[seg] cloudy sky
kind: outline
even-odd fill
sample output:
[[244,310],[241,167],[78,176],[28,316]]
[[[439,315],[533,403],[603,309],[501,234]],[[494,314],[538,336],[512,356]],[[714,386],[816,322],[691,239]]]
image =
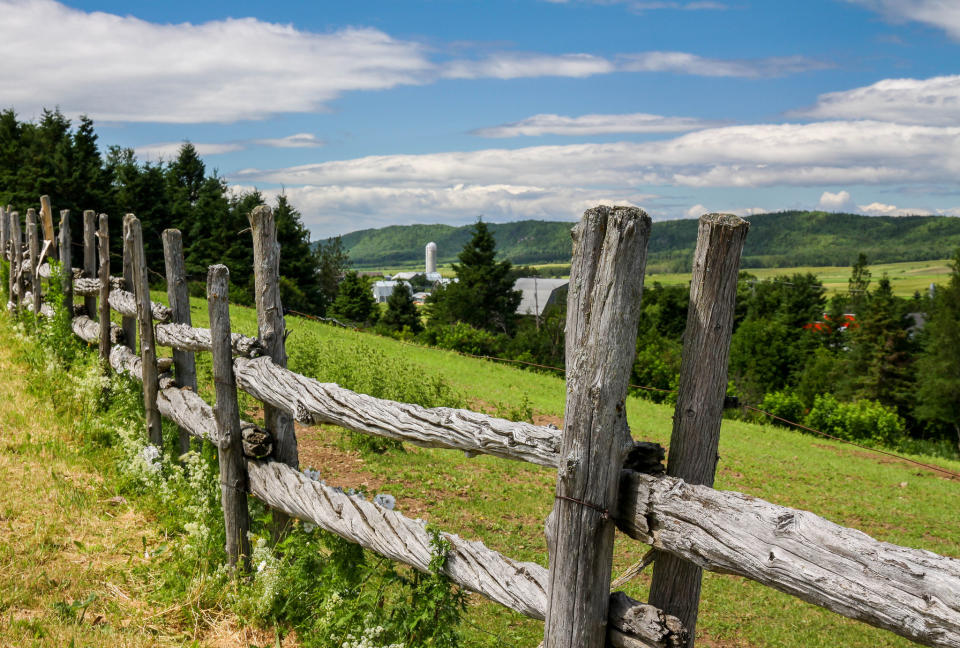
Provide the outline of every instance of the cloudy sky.
[[159,2],[0,0],[0,107],[14,107],[21,119],[34,119],[43,106],[94,118],[102,144],[133,147],[141,159],[170,159],[184,140],[193,142],[208,164],[235,186],[288,194],[316,238],[390,224],[538,219],[571,220],[598,201],[642,205],[655,220],[698,216],[705,211],[753,212],[800,208],[880,214],[932,213],[960,216],[960,3],[956,0],[483,0],[371,0],[364,2]]

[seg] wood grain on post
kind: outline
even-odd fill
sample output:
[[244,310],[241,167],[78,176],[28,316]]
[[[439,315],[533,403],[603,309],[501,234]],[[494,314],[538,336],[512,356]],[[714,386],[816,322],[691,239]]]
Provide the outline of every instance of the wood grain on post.
[[[98,242],[99,254],[99,278],[100,282],[99,303],[99,322],[104,323],[110,322],[110,306],[109,302],[110,282],[110,262],[108,214],[99,214]],[[101,329],[99,344],[99,355],[104,375],[109,375],[110,371],[110,359],[109,361],[111,343],[109,326],[103,325]]]
[[[255,298],[257,313],[259,337],[273,362],[282,367],[287,367],[287,356],[285,348],[285,325],[280,293],[279,261],[281,252],[277,240],[275,219],[271,209],[264,204],[253,209],[249,217],[253,236],[254,256]],[[298,453],[293,421],[289,414],[270,405],[264,405],[265,426],[275,439],[275,455],[278,460],[294,468],[299,468]]]
[[27,235],[29,259],[29,271],[28,278],[32,295],[32,310],[35,314],[39,313],[41,300],[40,279],[39,275],[36,270],[38,265],[40,251],[36,212],[30,208],[27,215]]
[[44,240],[49,241],[51,246],[50,253],[52,256],[57,254],[57,243],[54,231],[53,216],[51,202],[49,196],[45,195],[40,197],[41,207],[41,217]]
[[20,287],[20,274],[22,250],[22,237],[19,213],[15,211],[9,214],[10,247],[9,258],[10,265],[9,270],[9,281],[10,301],[13,306],[14,310],[19,311],[22,303],[22,290]]
[[216,395],[215,416],[220,439],[224,441],[218,453],[220,473],[221,497],[226,533],[226,549],[229,566],[234,567],[242,560],[243,570],[249,570],[250,548],[248,537],[249,521],[247,502],[248,479],[242,447],[239,411],[232,359],[231,332],[228,295],[229,271],[225,265],[215,265],[208,268],[207,291],[212,346],[213,372]]
[[[713,485],[718,456],[719,437],[726,389],[730,341],[732,333],[740,257],[749,226],[747,221],[730,214],[707,214],[700,218],[697,244],[694,256],[688,315],[684,335],[680,379],[668,460],[668,475],[679,478],[690,484]],[[700,594],[702,575],[700,567],[668,554],[659,554],[655,562],[650,595],[650,603],[679,618],[690,632],[688,646],[693,647]]]
[[147,272],[140,221],[131,214],[126,220],[128,230],[126,238],[130,248],[137,305],[137,320],[139,325],[140,351],[143,367],[143,382],[145,411],[149,443],[158,447],[162,447],[162,432],[160,412],[157,408],[158,377]]
[[64,308],[71,318],[73,315],[73,288],[72,265],[72,239],[70,227],[70,210],[61,210],[60,215],[59,234],[60,244],[61,280],[61,290],[63,294],[64,304]]
[[[92,210],[85,210],[83,213],[83,266],[84,276],[91,278],[96,277],[97,269],[96,254],[97,250],[96,245],[96,213]],[[84,305],[87,315],[92,319],[97,318],[97,309],[96,311],[97,300],[95,295],[89,295],[84,297]]]
[[[122,255],[122,270],[124,283],[127,291],[131,293],[135,292],[132,250],[129,241],[128,233],[129,227],[129,219],[134,216],[131,214],[126,214],[123,219],[122,224],[122,234],[123,238]],[[137,326],[135,316],[124,315],[122,319],[121,324],[124,334],[125,343],[132,351],[136,351],[137,347],[137,338],[136,334]]]
[[[191,326],[192,323],[190,309],[189,293],[187,284],[181,234],[179,230],[167,229],[162,234],[168,297],[173,323]],[[179,387],[197,391],[197,379],[194,352],[179,350],[175,348],[173,354],[176,380]],[[181,428],[179,434],[179,453],[182,455],[190,450],[190,437],[188,431]]]
[[601,206],[588,210],[573,231],[574,254],[571,269],[566,329],[567,391],[564,425],[554,507],[546,526],[550,552],[549,593],[544,643],[545,648],[603,648],[606,635],[610,581],[615,527],[610,512],[616,508],[621,466],[632,443],[626,421],[625,401],[629,374],[633,362],[651,220],[638,208]]

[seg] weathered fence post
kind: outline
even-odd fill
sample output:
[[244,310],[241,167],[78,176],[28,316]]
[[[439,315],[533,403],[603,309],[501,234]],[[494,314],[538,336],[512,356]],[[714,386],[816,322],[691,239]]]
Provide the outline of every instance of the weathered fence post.
[[72,239],[70,227],[70,210],[61,210],[60,215],[59,233],[60,245],[61,277],[61,288],[63,295],[63,305],[68,317],[73,318],[73,292],[72,251]]
[[37,269],[40,254],[38,230],[37,227],[37,216],[34,209],[29,209],[27,215],[27,237],[28,245],[29,273],[28,277],[32,294],[33,310],[35,315],[39,320],[39,314],[41,298],[40,291],[40,279]]
[[[258,324],[258,335],[272,361],[282,367],[287,367],[287,356],[285,348],[286,332],[280,293],[279,269],[280,249],[277,241],[276,224],[272,210],[265,204],[252,209],[249,217],[252,233],[254,252],[255,299]],[[266,429],[274,438],[274,455],[277,460],[298,469],[299,465],[298,450],[293,421],[289,413],[264,403],[264,421]],[[288,524],[288,516],[274,509],[274,536],[278,536]]]
[[588,210],[573,231],[574,250],[570,277],[566,331],[567,395],[554,507],[546,526],[550,553],[549,587],[544,642],[545,648],[601,648],[605,645],[614,532],[610,511],[615,509],[621,466],[632,443],[626,421],[625,403],[629,373],[633,362],[651,220],[638,208],[601,206]]
[[0,259],[7,260],[9,235],[9,213],[0,205]]
[[[133,261],[131,246],[128,235],[129,231],[129,219],[134,216],[131,214],[126,214],[122,221],[122,234],[123,238],[122,253],[122,268],[124,284],[127,291],[134,293],[136,289],[134,280]],[[123,316],[121,322],[121,327],[123,331],[125,343],[132,351],[136,352],[137,346],[137,338],[136,333],[137,329],[136,318],[133,317]]]
[[[718,457],[719,438],[727,381],[729,349],[732,332],[740,257],[749,226],[747,221],[730,214],[707,214],[700,218],[697,245],[694,255],[688,314],[684,335],[679,390],[669,451],[668,474],[692,484],[713,485]],[[688,646],[693,647],[701,586],[702,570],[694,564],[660,551],[655,560],[649,603],[680,619],[690,632]]]
[[99,250],[99,277],[100,281],[99,302],[99,317],[100,327],[99,354],[104,375],[110,375],[110,307],[109,303],[110,281],[110,262],[108,218],[107,214],[99,214],[98,244]]
[[232,358],[231,331],[228,294],[229,272],[225,265],[213,265],[208,270],[207,290],[216,403],[214,409],[218,434],[221,441],[218,453],[221,490],[221,499],[226,531],[226,549],[229,565],[234,568],[242,558],[244,571],[249,569],[250,547],[248,536],[249,516],[247,501],[248,480],[242,446],[238,401]]
[[[83,213],[83,268],[85,276],[91,278],[96,277],[97,268],[96,259],[96,213],[92,210],[85,210]],[[87,316],[92,320],[96,319],[97,315],[96,305],[97,301],[96,296],[89,295],[84,297],[84,304]]]
[[[189,296],[185,268],[181,232],[175,229],[166,229],[162,234],[168,297],[172,323],[192,325]],[[197,382],[194,352],[174,349],[173,353],[176,381],[179,388],[188,388],[196,392]],[[190,435],[184,428],[179,429],[179,453],[182,455],[190,450]]]
[[44,195],[40,197],[41,207],[41,217],[43,233],[43,239],[51,242],[50,255],[52,259],[57,253],[57,244],[54,232],[54,228],[51,201],[48,195]]
[[[277,241],[276,224],[272,211],[268,206],[262,205],[253,209],[249,217],[253,236],[254,258],[255,298],[260,339],[274,363],[282,367],[288,366],[285,344],[286,332],[280,293],[279,260],[281,252]],[[280,461],[294,468],[299,467],[297,447],[292,417],[286,412],[265,404],[264,409],[265,425],[275,440],[275,457]]]
[[15,211],[9,214],[10,230],[10,243],[9,260],[10,264],[9,279],[10,301],[15,311],[18,311],[22,303],[22,291],[20,285],[20,270],[22,263],[22,237],[19,213]]
[[126,239],[130,247],[139,331],[145,411],[149,442],[158,447],[162,447],[162,428],[160,412],[157,407],[158,377],[149,285],[140,222],[134,215],[128,214],[126,219],[128,231]]

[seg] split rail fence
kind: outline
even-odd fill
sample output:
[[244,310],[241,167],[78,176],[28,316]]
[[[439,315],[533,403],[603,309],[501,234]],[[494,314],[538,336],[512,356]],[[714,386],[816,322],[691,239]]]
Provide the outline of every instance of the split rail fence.
[[[62,287],[74,334],[98,347],[104,366],[142,381],[149,442],[161,445],[161,415],[180,427],[179,450],[188,450],[190,435],[217,446],[229,562],[242,567],[249,561],[247,495],[261,499],[279,514],[307,521],[396,561],[427,571],[432,554],[430,535],[421,522],[308,478],[299,470],[293,422],[323,423],[419,445],[530,462],[557,470],[555,505],[545,525],[551,567],[516,561],[477,542],[444,533],[450,546],[444,571],[454,583],[530,617],[545,620],[545,647],[617,645],[630,648],[692,646],[702,569],[745,577],[851,618],[891,631],[925,645],[960,648],[960,560],[885,543],[807,512],[773,504],[744,494],[713,489],[737,272],[747,224],[735,216],[711,214],[701,217],[669,466],[664,474],[662,446],[631,440],[624,406],[638,320],[650,218],[637,208],[603,207],[588,210],[575,230],[567,319],[567,399],[563,431],[459,409],[422,407],[375,398],[297,374],[286,368],[285,328],[279,290],[279,249],[271,209],[259,206],[252,213],[258,338],[230,333],[227,267],[212,266],[206,279],[211,328],[192,327],[180,233],[172,229],[162,233],[170,307],[151,302],[139,219],[124,217],[122,275],[111,276],[107,216],[83,213],[83,267],[73,265],[69,212],[62,212],[56,241],[49,198],[43,196],[39,221],[34,208],[27,211],[24,236],[19,213],[0,209],[0,248],[9,264],[8,309],[54,316],[53,308],[43,300],[43,279],[52,280],[49,258],[60,258]],[[656,550],[650,605],[609,590],[614,528]],[[198,395],[194,352],[211,351],[217,403],[212,408]],[[264,402],[265,430],[238,418],[237,388]],[[173,360],[157,358],[157,345],[174,348]],[[122,325],[110,324],[110,310],[122,314]]]

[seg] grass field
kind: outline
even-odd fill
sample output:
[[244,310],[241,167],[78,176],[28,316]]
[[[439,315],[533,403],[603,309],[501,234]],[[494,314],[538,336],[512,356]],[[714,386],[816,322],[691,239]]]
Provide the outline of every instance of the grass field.
[[[717,488],[746,492],[783,505],[811,510],[835,522],[862,530],[879,539],[960,558],[960,532],[952,507],[944,505],[960,493],[960,483],[915,466],[848,446],[775,427],[726,420],[722,428]],[[444,530],[480,540],[514,558],[547,564],[542,525],[552,505],[554,473],[532,465],[485,457],[466,459],[461,453],[408,447],[406,453],[361,454],[349,449],[338,429],[300,428],[301,464],[319,469],[328,483],[396,495],[400,512],[431,521]],[[751,582],[729,576],[708,574],[705,579],[699,631],[704,646],[907,646],[912,644],[891,634],[847,620]],[[413,364],[423,378],[441,376],[477,408],[529,403],[538,422],[561,422],[564,403],[564,382],[559,376],[534,373],[433,349],[290,317],[288,349],[305,344],[378,353]],[[469,646],[536,646],[543,626],[475,597],[465,628]],[[672,409],[631,397],[626,408],[634,438],[668,443]],[[614,574],[645,554],[645,546],[618,535]],[[257,330],[253,310],[233,308],[234,329],[251,335]],[[632,596],[644,600],[649,582],[649,571],[625,588]],[[206,304],[198,299],[192,303],[194,325],[207,325]],[[960,473],[960,463],[927,458],[930,462]]]
[[[917,290],[924,294],[932,283],[943,283],[948,280],[950,269],[948,260],[905,262],[873,265],[869,268],[872,274],[871,288],[876,287],[876,281],[886,274],[890,280],[895,295],[910,298]],[[829,294],[846,292],[851,270],[848,266],[831,267],[827,266],[809,267],[773,268],[743,268],[748,272],[762,280],[797,273],[812,273],[823,283]],[[646,278],[647,284],[657,281],[665,285],[690,283],[690,273],[677,273],[675,274],[648,274]]]

